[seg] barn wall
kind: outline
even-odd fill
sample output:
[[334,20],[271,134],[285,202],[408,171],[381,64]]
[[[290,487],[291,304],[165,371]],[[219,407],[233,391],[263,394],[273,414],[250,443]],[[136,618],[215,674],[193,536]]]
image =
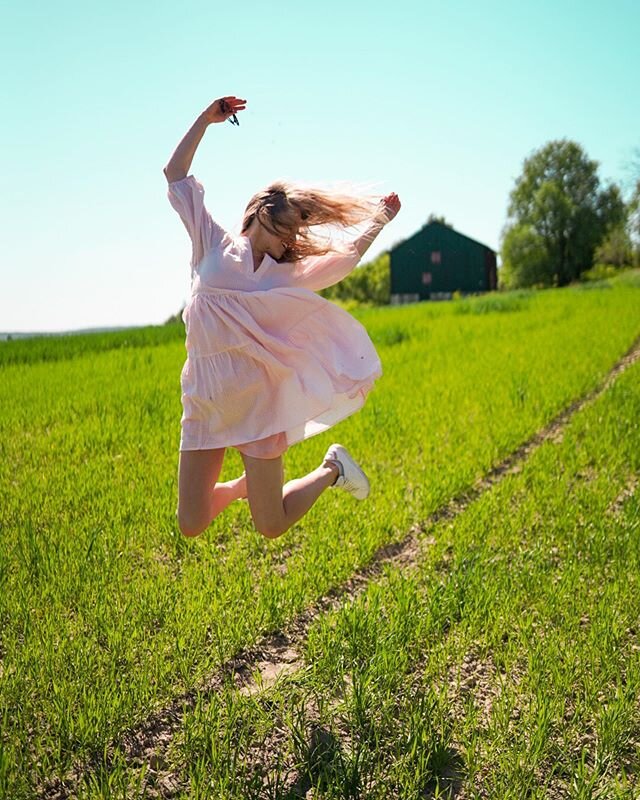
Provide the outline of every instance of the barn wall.
[[398,295],[417,300],[450,296],[452,292],[473,293],[496,289],[496,264],[495,253],[484,245],[473,240],[442,224],[432,223],[423,228],[408,240],[398,245],[391,253],[391,295]]

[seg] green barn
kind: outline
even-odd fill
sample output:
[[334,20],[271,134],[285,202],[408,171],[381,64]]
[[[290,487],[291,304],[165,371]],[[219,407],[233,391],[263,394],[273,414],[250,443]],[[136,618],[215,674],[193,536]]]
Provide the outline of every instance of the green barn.
[[451,226],[432,220],[413,236],[397,245],[390,252],[390,303],[395,304],[428,300],[450,299],[453,293],[457,291],[464,295],[491,291],[497,289],[496,253],[488,247],[456,231]]

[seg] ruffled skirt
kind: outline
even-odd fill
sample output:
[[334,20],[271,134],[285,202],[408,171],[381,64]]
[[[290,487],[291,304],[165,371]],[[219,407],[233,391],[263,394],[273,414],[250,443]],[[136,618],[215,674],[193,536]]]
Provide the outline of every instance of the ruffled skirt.
[[195,293],[183,314],[187,332],[187,359],[181,374],[182,413],[180,450],[193,450],[232,447],[249,456],[268,459],[278,457],[292,444],[323,432],[362,407],[366,396],[382,373],[380,360],[364,326],[341,308],[309,290],[300,288],[275,288],[251,292],[212,289]]

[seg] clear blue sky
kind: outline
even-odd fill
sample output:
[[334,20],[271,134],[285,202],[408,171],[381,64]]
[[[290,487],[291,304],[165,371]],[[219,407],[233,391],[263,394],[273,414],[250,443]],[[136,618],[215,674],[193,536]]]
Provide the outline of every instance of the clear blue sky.
[[456,229],[498,250],[510,192],[527,156],[551,139],[568,137],[581,144],[590,158],[599,162],[601,180],[628,181],[628,165],[640,143],[640,105],[638,101],[640,5],[636,0],[539,0],[535,3],[409,0],[296,3],[116,0],[106,3],[24,1],[4,4],[0,16],[3,184],[1,196],[0,331],[56,331],[98,326],[158,324],[177,311],[188,298],[190,248],[186,231],[167,199],[163,166],[198,114],[217,97],[231,93],[248,100],[238,128],[228,124],[210,126],[196,154],[191,170],[205,186],[207,208],[222,225],[235,230],[249,196],[278,176],[307,182],[373,184],[380,193],[397,191],[404,207],[366,254],[371,257],[418,230],[431,212],[445,215]]

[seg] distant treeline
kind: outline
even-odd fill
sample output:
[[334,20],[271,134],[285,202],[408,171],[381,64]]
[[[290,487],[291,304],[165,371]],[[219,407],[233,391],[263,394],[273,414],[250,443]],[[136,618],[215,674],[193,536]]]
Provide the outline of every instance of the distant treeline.
[[[592,161],[578,143],[563,139],[549,142],[528,157],[509,197],[508,220],[502,231],[500,252],[502,264],[498,272],[498,289],[505,290],[524,288],[549,288],[579,282],[611,278],[627,269],[640,267],[640,147],[632,169],[633,186],[625,199],[622,188],[614,183],[603,185],[598,175],[598,162]],[[319,293],[326,297],[348,306],[385,305],[390,302],[390,253],[384,253],[375,260],[357,268],[340,283]],[[432,215],[429,220],[439,219]]]
[[375,306],[388,305],[390,301],[390,257],[388,252],[384,252],[374,260],[363,264],[357,267],[345,278],[340,282],[319,292],[325,299],[336,301],[345,306]]
[[590,159],[579,143],[566,139],[549,142],[524,160],[522,173],[517,179],[509,197],[508,220],[503,230],[501,246],[502,265],[498,284],[503,288],[565,286],[577,280],[606,277],[626,268],[640,265],[640,150],[633,177],[635,185],[625,200],[621,186],[611,182],[604,186],[598,174],[598,162]]

